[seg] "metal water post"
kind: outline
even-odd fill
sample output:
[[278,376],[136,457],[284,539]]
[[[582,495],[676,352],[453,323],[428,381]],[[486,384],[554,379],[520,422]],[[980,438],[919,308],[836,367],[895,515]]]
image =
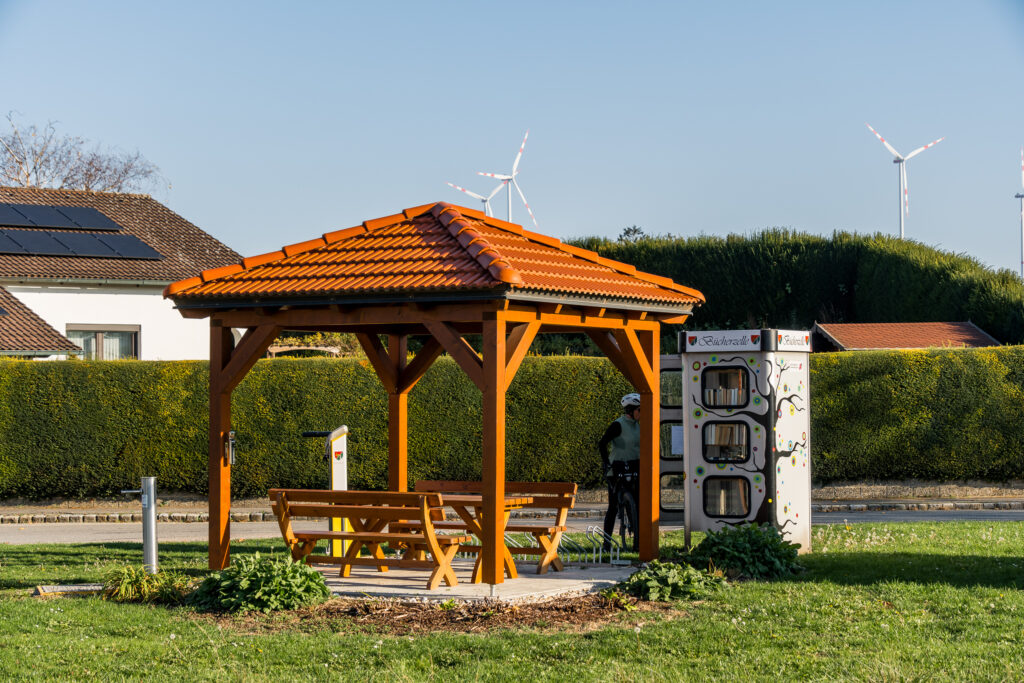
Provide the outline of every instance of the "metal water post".
[[141,477],[141,489],[135,490],[122,490],[122,494],[141,494],[141,499],[143,515],[143,544],[144,566],[149,573],[154,574],[158,572],[158,559],[156,521],[156,506],[157,502],[156,489],[156,477]]

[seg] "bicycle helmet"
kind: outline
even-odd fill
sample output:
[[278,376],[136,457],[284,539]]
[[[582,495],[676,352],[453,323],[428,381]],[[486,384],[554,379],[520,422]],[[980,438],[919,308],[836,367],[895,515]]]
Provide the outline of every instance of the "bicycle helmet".
[[631,393],[623,396],[620,402],[624,412],[631,412],[636,408],[640,407],[641,403],[641,396],[637,393]]

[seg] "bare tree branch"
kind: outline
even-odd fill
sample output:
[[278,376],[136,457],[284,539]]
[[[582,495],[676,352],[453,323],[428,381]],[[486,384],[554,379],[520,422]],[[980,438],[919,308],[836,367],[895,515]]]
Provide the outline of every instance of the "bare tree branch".
[[93,145],[83,138],[58,134],[55,123],[51,121],[42,127],[20,124],[12,111],[6,116],[11,131],[0,134],[0,184],[10,186],[119,192],[146,191],[163,181],[158,168],[138,152],[130,153],[102,148],[99,144]]

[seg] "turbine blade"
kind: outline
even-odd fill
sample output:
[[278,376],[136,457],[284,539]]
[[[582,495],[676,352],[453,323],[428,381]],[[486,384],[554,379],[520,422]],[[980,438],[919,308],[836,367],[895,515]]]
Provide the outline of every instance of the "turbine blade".
[[477,174],[483,176],[495,178],[501,180],[509,180],[513,177],[511,175],[499,174],[482,172],[478,172]]
[[523,154],[524,147],[529,134],[529,130],[527,130],[516,157],[512,169],[512,175],[515,175],[517,172],[518,165]]
[[487,199],[481,195],[459,186],[449,182],[447,184],[453,188],[468,195],[481,200]]
[[486,199],[488,201],[493,198],[496,194],[504,188],[508,181],[502,181],[490,194]]
[[533,222],[535,226],[539,229],[539,226],[535,217],[522,191],[517,182],[513,178],[512,182],[519,195]]
[[874,129],[870,125],[866,123],[866,125],[871,131],[894,156],[898,158],[902,158],[898,152]]
[[906,161],[944,140],[944,136],[924,146],[918,148],[913,151],[905,157]]
[[1021,148],[1021,171],[1022,189],[1024,189],[1024,145]]

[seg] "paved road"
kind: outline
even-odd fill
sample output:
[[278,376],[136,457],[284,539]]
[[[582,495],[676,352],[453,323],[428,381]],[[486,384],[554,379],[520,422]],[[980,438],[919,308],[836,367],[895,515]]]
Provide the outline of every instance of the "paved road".
[[[0,544],[131,542],[142,542],[142,523],[47,523],[49,524],[0,525]],[[813,524],[838,524],[845,523],[935,521],[1024,521],[1024,510],[958,510],[954,511],[882,511],[814,513]],[[159,523],[158,528],[158,541],[206,541],[208,532],[207,525],[202,523]],[[232,522],[232,539],[271,538],[279,537],[280,531],[276,522]],[[603,516],[568,519],[568,524],[571,531],[585,531],[588,525],[602,525]],[[662,530],[668,531],[682,528],[682,524],[662,524]]]
[[[48,523],[22,525],[0,525],[0,543],[19,544],[56,543],[142,542],[142,523]],[[208,525],[201,523],[160,523],[157,527],[158,542],[169,541],[206,541],[208,537]],[[242,539],[280,537],[280,529],[277,522],[233,522],[231,526],[232,539]]]

